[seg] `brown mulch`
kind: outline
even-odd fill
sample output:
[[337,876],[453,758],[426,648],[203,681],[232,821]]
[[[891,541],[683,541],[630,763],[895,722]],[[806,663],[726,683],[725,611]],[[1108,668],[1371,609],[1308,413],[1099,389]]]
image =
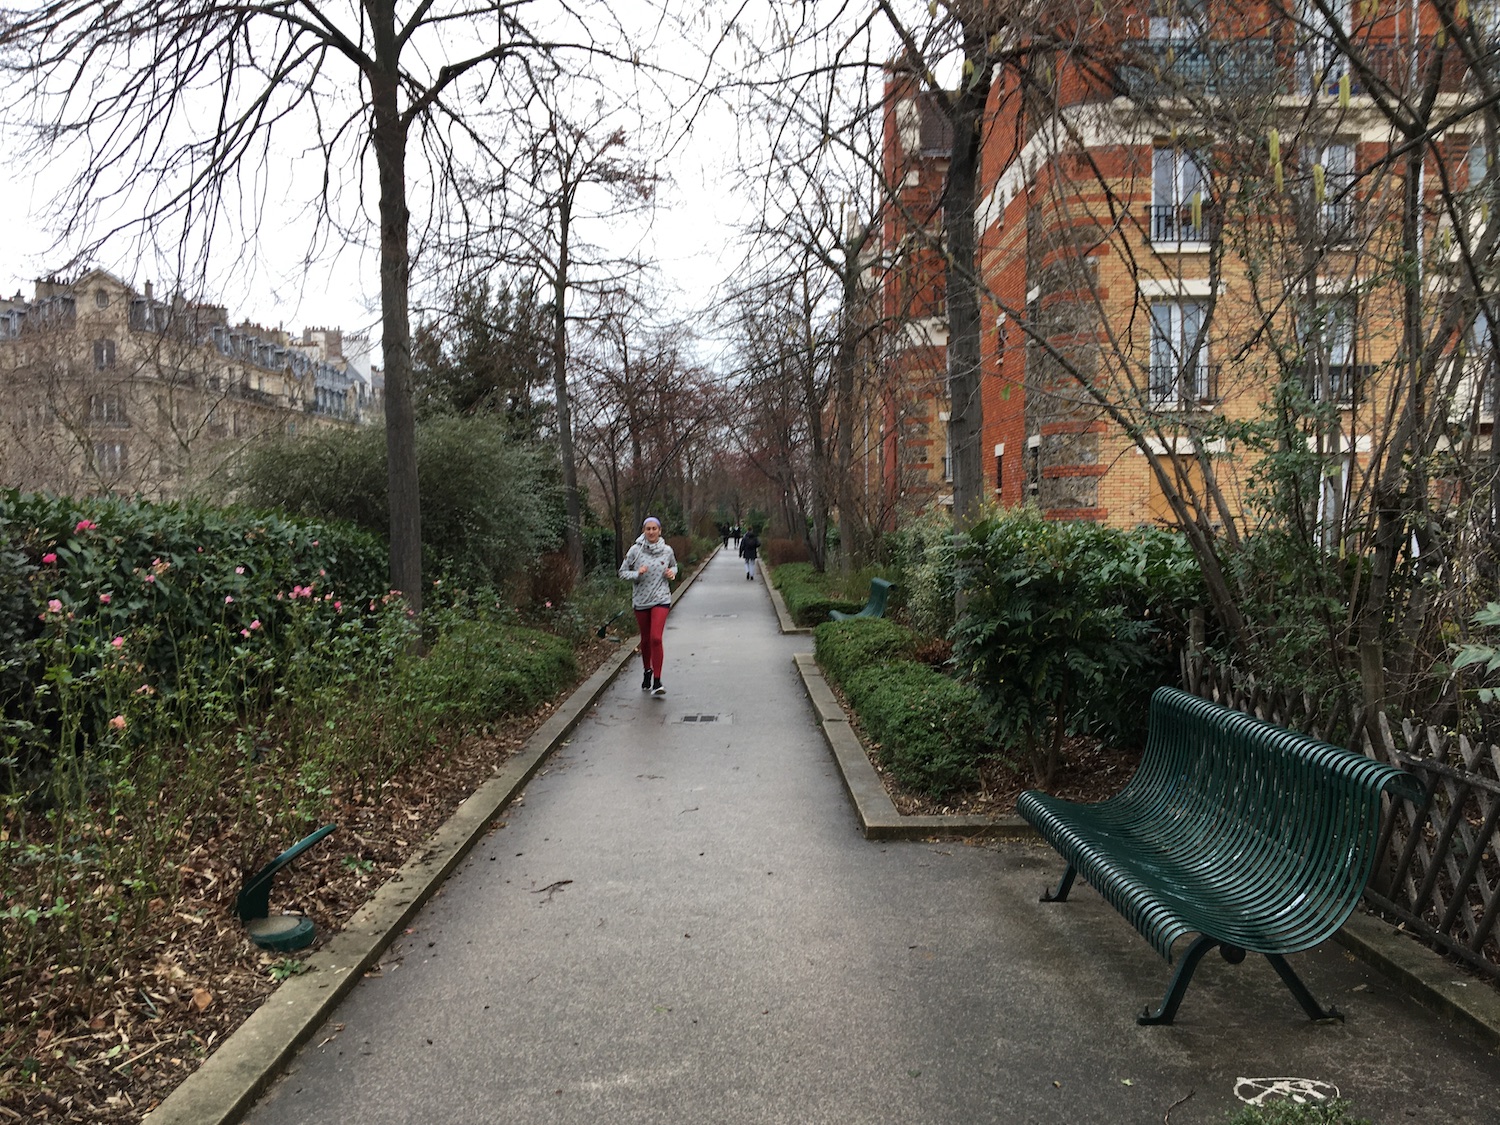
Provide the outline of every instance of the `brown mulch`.
[[[572,692],[569,688],[536,713],[493,725],[486,734],[465,737],[440,759],[418,762],[383,787],[377,803],[340,806],[333,815],[339,829],[284,870],[272,892],[275,913],[306,913],[317,925],[318,943],[289,957],[260,950],[247,939],[235,915],[235,898],[245,876],[228,857],[239,853],[231,839],[200,846],[183,862],[181,892],[174,901],[152,900],[153,921],[161,934],[146,943],[114,975],[83,984],[64,973],[45,973],[33,983],[29,1005],[0,1014],[0,1121],[135,1123],[178,1085],[267,998],[280,980],[341,927],[480,784],[517,751]],[[593,641],[577,652],[581,683],[620,648],[611,642]],[[0,964],[0,988],[11,969]],[[19,1043],[22,1026],[32,1042]]]

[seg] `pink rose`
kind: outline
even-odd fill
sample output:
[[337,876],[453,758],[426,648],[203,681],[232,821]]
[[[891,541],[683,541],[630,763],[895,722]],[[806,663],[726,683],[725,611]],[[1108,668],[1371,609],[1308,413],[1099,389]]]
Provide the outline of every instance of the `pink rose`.
[[127,722],[123,715],[115,715],[109,722],[109,726],[115,730],[121,730],[125,729]]
[[244,567],[240,566],[235,568],[235,573],[238,575],[243,575],[245,571]]
[[232,596],[226,595],[225,599],[225,604],[231,604],[234,600]]
[[58,599],[52,599],[47,602],[47,607],[50,612],[57,613],[61,613],[63,608],[61,601]]
[[252,630],[258,630],[262,627],[260,621],[258,619],[251,621],[249,628]]
[[46,565],[52,565],[56,563],[58,556],[53,552],[48,552],[42,556],[41,562]]
[[115,636],[110,643],[116,649],[123,647],[125,643],[123,636]]
[[108,593],[99,594],[99,602],[106,605],[111,602],[112,595]]
[[75,526],[75,533],[86,531],[94,529],[98,526],[94,521],[87,519],[82,519]]

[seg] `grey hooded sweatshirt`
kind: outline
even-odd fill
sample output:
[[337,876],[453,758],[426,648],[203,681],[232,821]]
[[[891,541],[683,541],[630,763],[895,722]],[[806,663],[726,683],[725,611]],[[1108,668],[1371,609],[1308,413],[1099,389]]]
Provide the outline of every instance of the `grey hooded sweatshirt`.
[[[634,583],[632,598],[633,609],[644,609],[660,605],[671,605],[671,594],[666,575],[668,569],[676,570],[677,564],[673,550],[661,537],[655,545],[649,544],[643,533],[628,551],[619,570],[620,577]],[[649,567],[645,575],[638,574],[642,563]]]

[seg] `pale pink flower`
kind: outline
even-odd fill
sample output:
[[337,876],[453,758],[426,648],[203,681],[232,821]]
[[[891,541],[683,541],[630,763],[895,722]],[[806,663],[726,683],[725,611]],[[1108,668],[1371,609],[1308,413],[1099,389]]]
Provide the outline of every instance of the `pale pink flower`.
[[123,647],[125,643],[123,636],[115,636],[110,643],[116,649]]
[[231,595],[226,595],[225,599],[225,604],[229,604],[233,603],[234,599]]
[[259,630],[262,626],[260,620],[256,619],[251,622],[249,628],[252,630]]
[[235,573],[238,575],[244,575],[245,571],[244,567],[240,566],[235,568]]
[[63,608],[61,601],[58,599],[52,599],[47,602],[47,607],[50,612],[57,613],[61,613]]
[[110,603],[112,598],[112,595],[108,593],[103,593],[99,595],[99,602],[106,605]]
[[148,583],[155,583],[156,579],[156,574],[147,574],[144,579]]
[[241,636],[247,638],[251,635],[248,629],[243,628],[239,631]]
[[115,715],[109,722],[109,726],[115,730],[122,730],[126,728],[127,722],[123,715]]

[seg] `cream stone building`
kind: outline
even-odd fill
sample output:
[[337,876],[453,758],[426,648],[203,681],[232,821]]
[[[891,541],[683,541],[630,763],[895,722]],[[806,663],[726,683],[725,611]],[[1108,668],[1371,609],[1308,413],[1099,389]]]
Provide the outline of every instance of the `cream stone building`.
[[149,281],[141,293],[105,271],[94,269],[71,281],[54,278],[37,282],[33,299],[0,299],[0,485],[76,495],[111,492],[164,500],[213,492],[245,449],[269,437],[361,424],[370,402],[366,384],[343,362],[341,333],[330,329],[309,329],[302,340],[252,325],[231,326],[224,307],[155,297]]

